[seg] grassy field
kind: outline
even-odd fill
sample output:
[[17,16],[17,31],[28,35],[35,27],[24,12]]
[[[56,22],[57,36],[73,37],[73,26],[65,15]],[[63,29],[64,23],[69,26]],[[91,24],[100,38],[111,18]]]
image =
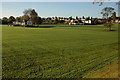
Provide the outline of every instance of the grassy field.
[[5,78],[57,78],[83,78],[94,71],[100,70],[102,68],[110,64],[117,59],[118,55],[118,29],[117,24],[113,26],[114,31],[106,31],[103,25],[88,25],[76,26],[56,25],[51,25],[53,26],[47,25],[41,25],[41,27],[45,27],[47,28],[42,28],[18,27],[14,27],[2,26],[3,38],[2,36],[3,41],[2,46],[3,44],[3,50],[2,59],[3,63],[2,65],[3,69],[2,76]]

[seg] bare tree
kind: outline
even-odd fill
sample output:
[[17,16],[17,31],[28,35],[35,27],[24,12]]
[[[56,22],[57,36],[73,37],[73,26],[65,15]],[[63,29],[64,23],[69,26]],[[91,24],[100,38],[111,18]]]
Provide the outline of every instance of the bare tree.
[[103,8],[101,13],[103,17],[104,21],[105,20],[104,26],[105,26],[110,29],[108,30],[111,31],[112,22],[110,21],[112,20],[111,17],[114,12],[114,8],[110,7],[106,7],[104,8]]
[[[102,5],[106,2],[111,0],[94,0],[93,3],[94,4],[99,4],[100,7]],[[117,5],[120,5],[120,1],[114,3]]]

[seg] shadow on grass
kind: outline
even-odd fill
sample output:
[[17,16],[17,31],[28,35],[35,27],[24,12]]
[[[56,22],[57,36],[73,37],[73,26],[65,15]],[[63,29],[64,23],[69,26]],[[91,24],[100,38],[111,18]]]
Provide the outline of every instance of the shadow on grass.
[[116,31],[118,30],[107,30],[109,32]]
[[57,26],[39,26],[39,28],[50,28],[55,27]]
[[24,27],[36,28],[48,28],[57,27],[55,26],[26,26]]

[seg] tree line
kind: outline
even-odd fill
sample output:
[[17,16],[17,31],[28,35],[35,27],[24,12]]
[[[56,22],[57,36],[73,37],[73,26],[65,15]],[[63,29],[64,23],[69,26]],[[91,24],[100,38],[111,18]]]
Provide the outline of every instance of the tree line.
[[[56,24],[60,23],[61,24],[65,24],[65,23],[67,24],[72,20],[76,20],[81,23],[82,23],[82,19],[87,20],[85,21],[90,20],[92,21],[92,24],[100,24],[100,23],[104,24],[107,28],[108,26],[111,31],[112,22],[115,22],[116,18],[116,12],[114,12],[114,8],[110,7],[106,7],[104,8],[103,8],[101,13],[103,17],[101,20],[101,23],[99,18],[86,17],[85,19],[84,15],[82,18],[76,16],[76,18],[74,18],[71,16],[68,18],[60,17],[62,18],[56,17],[55,16],[53,20],[51,17],[45,18],[40,18],[42,17],[38,16],[38,13],[34,10],[36,9],[27,9],[23,11],[23,16],[18,17],[10,16],[9,18],[5,17],[4,17],[1,19],[0,20],[1,23],[4,24],[11,24],[16,21],[17,22],[25,22],[25,23],[30,20],[34,26],[39,25],[43,23],[44,24]],[[67,23],[66,22],[65,20],[67,20]]]
[[4,24],[12,24],[14,21],[19,22],[23,22],[24,20],[25,23],[30,20],[30,22],[31,20],[33,25],[38,25],[42,23],[42,18],[38,16],[38,13],[33,9],[27,9],[23,11],[23,14],[25,15],[18,17],[15,18],[14,16],[10,16],[9,18],[5,17],[4,16],[1,20],[3,25]]

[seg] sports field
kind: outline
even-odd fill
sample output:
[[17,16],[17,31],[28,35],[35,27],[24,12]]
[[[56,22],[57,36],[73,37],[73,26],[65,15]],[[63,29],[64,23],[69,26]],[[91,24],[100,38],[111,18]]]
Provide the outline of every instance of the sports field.
[[116,31],[107,31],[105,27],[102,25],[76,25],[78,26],[73,25],[69,26],[70,25],[41,25],[41,28],[25,27],[10,27],[6,25],[2,26],[2,54],[2,69],[3,67],[2,74],[3,78],[83,78],[95,71],[99,70],[110,64],[115,61],[118,57],[118,25],[116,24],[111,28]]

